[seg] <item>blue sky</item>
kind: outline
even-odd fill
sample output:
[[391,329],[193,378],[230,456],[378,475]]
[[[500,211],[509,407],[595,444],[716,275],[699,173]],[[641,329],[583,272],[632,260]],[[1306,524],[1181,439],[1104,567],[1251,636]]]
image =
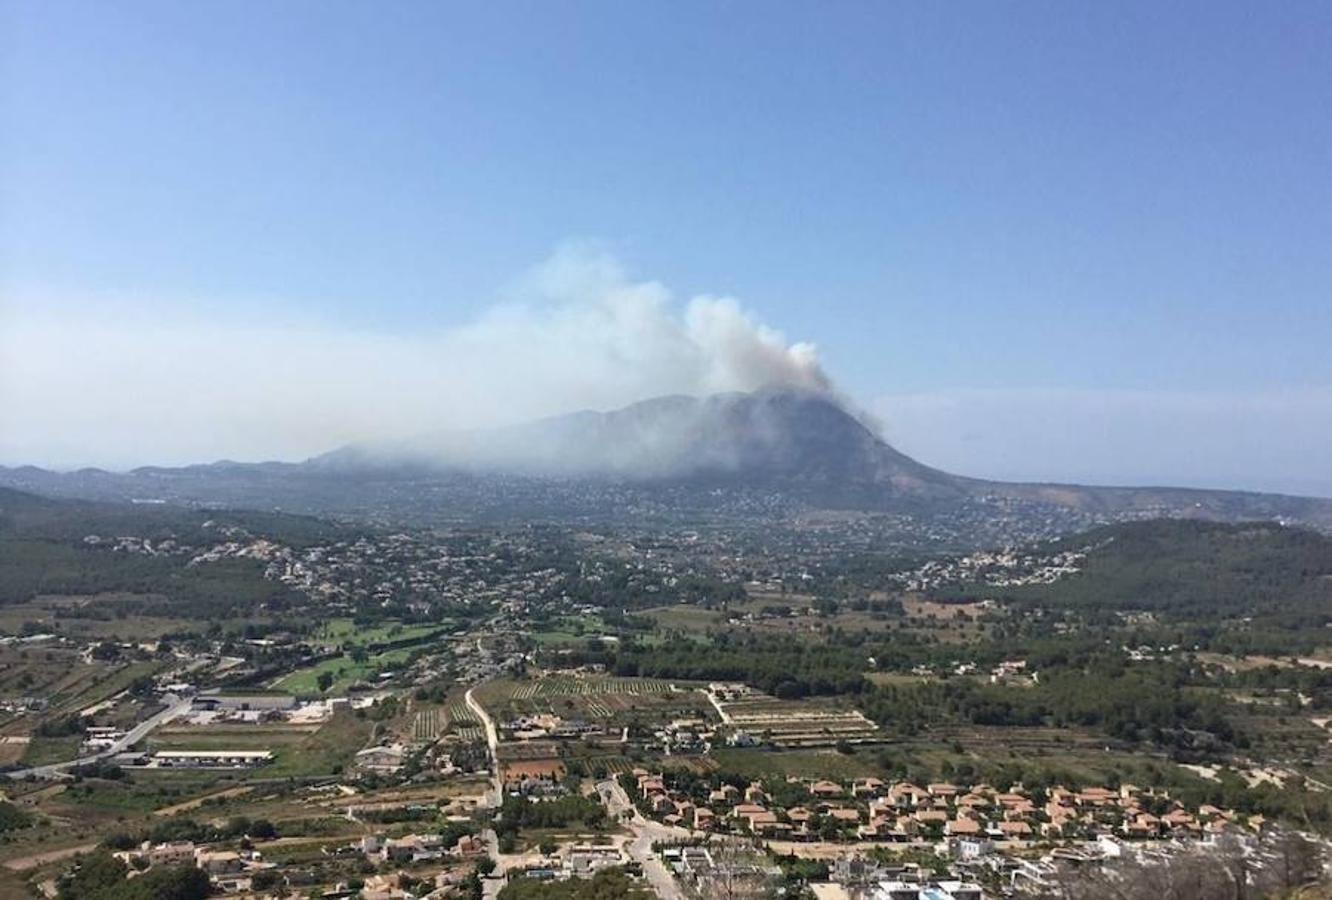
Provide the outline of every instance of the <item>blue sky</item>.
[[[388,341],[469,328],[523,288],[532,270],[574,239],[620,261],[628,284],[669,284],[668,306],[700,294],[737,296],[752,318],[817,347],[823,366],[848,395],[880,414],[890,437],[929,460],[977,474],[1112,481],[1167,480],[1332,492],[1324,445],[1332,438],[1332,9],[1323,3],[580,4],[123,3],[0,3],[0,329],[51,338],[54,356],[98,339],[89,322],[134,320],[150,338],[160,320],[217,334],[279,321],[290,333]],[[10,361],[0,391],[47,398],[44,406],[126,431],[105,454],[74,459],[100,433],[23,416],[0,447],[6,461],[130,463],[205,451],[209,444],[133,446],[134,405],[86,417],[39,365]],[[215,433],[219,455],[291,455],[332,437],[302,424],[303,439],[265,446]],[[142,357],[129,345],[82,377],[118,379]],[[219,421],[238,399],[212,393]],[[78,332],[64,347],[52,320]],[[1089,414],[1105,440],[1087,437]]]

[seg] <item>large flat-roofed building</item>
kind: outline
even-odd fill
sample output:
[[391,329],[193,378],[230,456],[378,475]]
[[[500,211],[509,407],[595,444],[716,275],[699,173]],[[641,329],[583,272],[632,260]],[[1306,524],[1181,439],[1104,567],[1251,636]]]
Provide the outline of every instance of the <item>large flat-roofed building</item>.
[[268,750],[177,750],[175,751],[159,751],[152,754],[150,761],[159,767],[196,768],[229,768],[261,766],[272,761],[274,755]]
[[881,882],[876,890],[871,896],[873,900],[985,900],[984,892],[980,886],[970,883],[948,880],[925,883],[890,881]]
[[298,704],[295,696],[288,694],[256,693],[252,694],[240,693],[238,694],[201,694],[194,697],[191,704],[196,709],[235,710],[285,710],[294,709]]

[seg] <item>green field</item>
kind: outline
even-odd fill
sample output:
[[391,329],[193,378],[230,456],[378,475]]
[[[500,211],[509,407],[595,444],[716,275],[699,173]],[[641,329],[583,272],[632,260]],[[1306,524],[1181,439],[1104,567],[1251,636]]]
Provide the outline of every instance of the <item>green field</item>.
[[531,638],[541,646],[574,643],[601,636],[607,633],[606,625],[599,616],[585,616],[575,617],[567,616],[555,620],[546,628],[531,632]]
[[265,776],[320,776],[340,773],[353,759],[357,751],[363,748],[371,735],[372,723],[349,712],[340,712],[316,732],[298,742],[277,750],[274,764],[264,769]]
[[258,777],[316,776],[334,774],[347,764],[369,739],[372,723],[348,711],[342,711],[316,730],[251,725],[162,729],[149,739],[150,749],[188,749],[217,750],[221,749],[272,750],[275,762],[254,771]]
[[354,645],[362,646],[421,637],[425,636],[439,629],[440,625],[403,625],[397,622],[387,622],[371,627],[358,627],[351,618],[336,618],[326,623],[316,635],[315,639],[322,642],[347,646]]
[[45,737],[33,735],[22,757],[22,765],[27,766],[36,766],[71,760],[77,758],[81,740],[80,736],[56,737]]
[[410,649],[403,648],[369,657],[364,663],[357,663],[348,655],[326,660],[316,665],[298,670],[284,677],[273,685],[274,690],[289,692],[301,696],[317,696],[321,694],[318,682],[320,674],[327,672],[333,674],[334,680],[326,694],[333,695],[343,693],[355,683],[371,680],[384,669],[387,664],[405,661],[411,653]]
[[704,632],[725,622],[725,616],[719,612],[695,606],[681,605],[675,605],[644,610],[642,614],[651,618],[661,631]]

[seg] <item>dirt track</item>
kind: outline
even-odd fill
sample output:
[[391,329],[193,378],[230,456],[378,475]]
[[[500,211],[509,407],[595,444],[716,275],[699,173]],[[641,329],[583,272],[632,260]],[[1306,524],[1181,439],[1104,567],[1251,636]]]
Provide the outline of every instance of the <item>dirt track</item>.
[[12,871],[21,872],[83,853],[91,852],[97,848],[98,843],[91,843],[17,858],[5,861],[2,866]]

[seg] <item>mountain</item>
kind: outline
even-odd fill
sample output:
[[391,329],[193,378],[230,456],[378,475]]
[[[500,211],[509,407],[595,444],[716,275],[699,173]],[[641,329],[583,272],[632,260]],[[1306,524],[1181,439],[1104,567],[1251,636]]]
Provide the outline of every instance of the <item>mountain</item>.
[[105,499],[131,499],[268,508],[397,519],[460,521],[482,518],[543,518],[612,519],[670,507],[687,515],[729,504],[737,510],[791,508],[909,515],[923,521],[947,516],[956,522],[1014,519],[1048,522],[1047,531],[1058,532],[1101,522],[1165,516],[1226,520],[1281,519],[1332,529],[1332,500],[1240,492],[1157,487],[1121,488],[992,482],[941,472],[898,452],[829,394],[783,389],[700,397],[659,397],[610,412],[585,411],[501,429],[433,434],[402,442],[349,445],[301,463],[219,463],[178,468],[140,468],[124,474],[92,470],[58,474],[31,467],[0,469],[0,484],[47,494]]
[[585,411],[491,431],[438,434],[395,444],[353,445],[310,460],[310,466],[343,471],[407,466],[419,469],[521,474],[536,477],[610,479],[643,483],[711,479],[754,484],[799,485],[892,484],[909,494],[936,489],[956,493],[958,479],[923,465],[888,446],[873,431],[826,395],[805,391],[767,389],[750,394],[731,393],[699,398],[683,396],[658,397],[610,412]]

